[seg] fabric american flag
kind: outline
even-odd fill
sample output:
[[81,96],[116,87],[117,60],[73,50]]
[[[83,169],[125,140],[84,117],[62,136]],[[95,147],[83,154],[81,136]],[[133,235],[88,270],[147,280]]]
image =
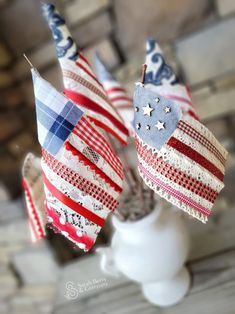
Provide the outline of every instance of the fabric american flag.
[[45,196],[43,188],[43,180],[42,182],[40,159],[31,153],[29,153],[25,158],[23,165],[22,172],[22,184],[25,194],[26,206],[27,210],[29,227],[32,241],[34,242],[45,237],[46,233],[45,227],[46,223],[46,215],[44,206]]
[[[225,163],[227,156],[227,152],[223,146],[219,143],[213,135],[198,119],[191,106],[192,105],[185,106],[185,99],[178,99],[177,88],[179,82],[172,70],[169,66],[162,62],[163,58],[159,58],[159,54],[157,51],[157,56],[152,54],[153,70],[149,60],[144,82],[137,84],[134,97],[135,115],[134,123],[135,127],[136,148],[138,159],[138,170],[145,183],[159,195],[189,214],[205,223],[211,213],[212,207],[219,193],[224,186]],[[148,45],[147,54],[154,46],[151,41]],[[174,91],[174,97],[169,97],[169,93]],[[156,62],[159,70],[156,71]],[[181,86],[179,92],[183,90]]]
[[85,56],[79,51],[77,46],[73,40],[63,18],[59,14],[54,5],[48,4],[43,4],[42,8],[45,17],[52,32],[58,57],[62,71],[65,90],[64,91],[65,95],[79,106],[87,115],[92,122],[98,127],[111,134],[123,144],[126,144],[128,135],[128,131],[118,113],[112,105],[105,92],[102,85],[98,80]]
[[122,190],[123,177],[123,170],[122,165],[119,159],[112,150],[109,144],[101,134],[96,127],[91,124],[85,113],[75,104],[65,96],[57,91],[54,87],[41,77],[37,71],[33,69],[32,72],[36,107],[38,134],[39,141],[42,147],[42,154],[41,163],[45,193],[45,201],[47,220],[58,231],[82,249],[88,251],[94,244],[97,236],[104,224],[109,213],[115,211],[118,205],[117,199]]
[[125,124],[128,129],[130,134],[133,134],[133,124],[134,114],[133,103],[133,99],[129,97],[127,91],[123,87],[111,74],[104,63],[96,53],[95,59],[96,71],[99,80],[102,84],[107,94],[110,101],[113,106],[118,112],[122,118]]

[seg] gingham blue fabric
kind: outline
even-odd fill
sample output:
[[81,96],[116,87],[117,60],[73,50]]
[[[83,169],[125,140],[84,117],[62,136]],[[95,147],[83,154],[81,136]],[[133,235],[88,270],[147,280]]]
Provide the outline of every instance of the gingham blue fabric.
[[34,91],[36,103],[37,126],[38,130],[38,136],[39,142],[43,148],[53,155],[56,155],[59,150],[74,128],[77,124],[83,113],[74,103],[67,99],[64,95],[57,92],[50,84],[40,77],[37,71],[33,69],[32,74],[34,86]]

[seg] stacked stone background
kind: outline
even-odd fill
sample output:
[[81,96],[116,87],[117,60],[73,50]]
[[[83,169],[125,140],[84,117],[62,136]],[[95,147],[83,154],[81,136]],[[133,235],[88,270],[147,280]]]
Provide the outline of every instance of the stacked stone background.
[[[159,40],[170,62],[182,78],[189,83],[197,110],[208,126],[231,152],[227,167],[232,169],[235,165],[233,156],[235,136],[234,126],[235,116],[235,1],[231,0],[112,0],[60,0],[54,2],[65,17],[80,48],[84,50],[91,60],[96,48],[109,67],[132,93],[135,80],[139,78],[144,57],[144,41],[147,36],[151,36]],[[23,158],[28,151],[39,153],[36,132],[35,115],[29,66],[21,55],[25,53],[40,73],[58,88],[62,88],[61,75],[50,34],[41,14],[39,0],[0,0],[0,172],[0,313],[51,313],[55,287],[61,267],[57,257],[46,240],[35,246],[30,244],[26,220],[24,204],[21,199],[20,170]],[[219,204],[225,209],[228,199],[222,199]],[[63,259],[71,259],[71,252],[64,252],[69,255]],[[232,189],[228,186],[227,191]]]

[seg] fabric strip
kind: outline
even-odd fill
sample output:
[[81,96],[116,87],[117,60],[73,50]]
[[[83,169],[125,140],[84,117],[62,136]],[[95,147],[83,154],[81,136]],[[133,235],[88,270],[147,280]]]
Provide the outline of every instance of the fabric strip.
[[101,227],[105,224],[105,220],[100,217],[74,201],[61,192],[49,181],[44,172],[43,177],[44,183],[49,191],[51,192],[53,196],[59,200],[59,201],[73,210],[80,215],[88,219],[94,223]]

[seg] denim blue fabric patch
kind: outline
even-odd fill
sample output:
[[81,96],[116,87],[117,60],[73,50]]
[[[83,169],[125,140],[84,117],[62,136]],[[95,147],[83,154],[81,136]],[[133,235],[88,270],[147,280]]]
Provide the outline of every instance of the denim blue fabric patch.
[[135,106],[134,124],[136,132],[143,141],[144,142],[158,150],[165,144],[177,127],[177,125],[182,115],[181,109],[177,103],[169,100],[160,95],[149,90],[142,86],[137,86],[134,95],[134,108]]

